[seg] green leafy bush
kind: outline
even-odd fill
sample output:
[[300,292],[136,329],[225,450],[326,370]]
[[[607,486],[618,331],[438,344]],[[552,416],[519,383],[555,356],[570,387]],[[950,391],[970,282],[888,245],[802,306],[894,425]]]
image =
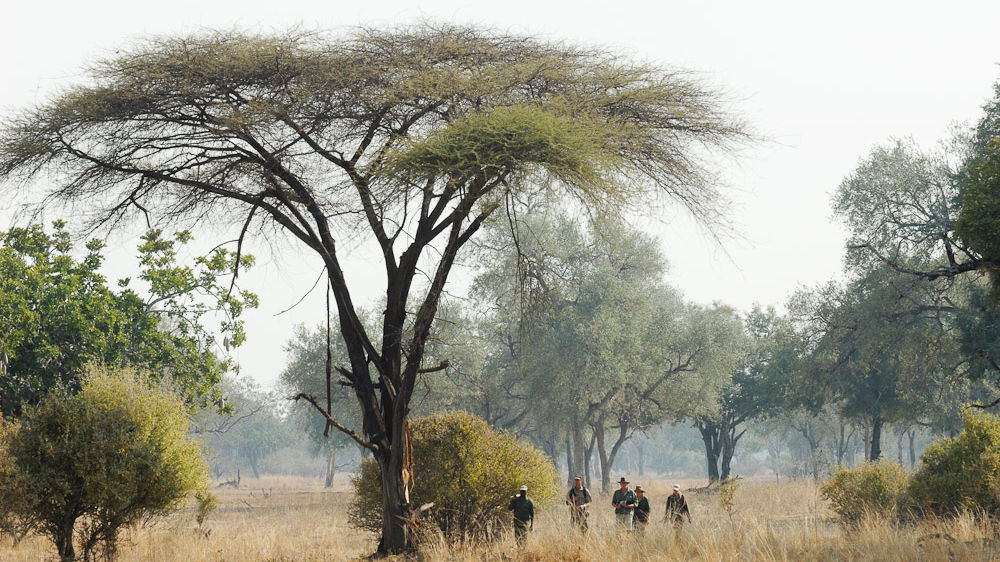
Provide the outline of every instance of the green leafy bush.
[[187,409],[178,395],[151,384],[146,376],[125,369],[112,372],[89,366],[79,393],[72,396],[50,390],[38,406],[26,408],[18,423],[8,423],[0,435],[0,488],[2,517],[46,534],[54,542],[63,561],[75,559],[74,539],[81,545],[83,560],[90,560],[99,554],[108,559],[114,558],[120,531],[171,511],[191,492],[207,488],[207,467],[198,444],[189,439]]
[[963,414],[964,428],[957,437],[939,439],[928,447],[922,455],[920,467],[912,479],[908,492],[916,508],[926,513],[946,515],[965,510],[992,515],[1000,515],[1000,441],[1000,418],[986,413],[980,413],[967,409]]
[[[508,503],[520,485],[528,485],[528,494],[538,508],[551,504],[558,494],[556,483],[558,477],[554,466],[545,454],[531,446],[518,442],[511,434],[494,430],[483,420],[467,412],[447,412],[411,421],[415,481],[411,491],[411,503],[415,508],[433,502],[434,507],[422,515],[425,521],[430,521],[449,539],[490,536],[504,522],[509,520]],[[370,459],[363,462],[361,472],[354,480],[358,501],[352,504],[349,513],[352,524],[376,532],[382,528],[381,478],[377,464]]]
[[854,524],[871,515],[887,515],[895,518],[901,505],[905,500],[905,495],[909,474],[903,467],[895,463],[871,462],[854,469],[842,468],[836,471],[828,482],[821,487],[821,492],[824,497],[831,501],[833,509],[845,523]]

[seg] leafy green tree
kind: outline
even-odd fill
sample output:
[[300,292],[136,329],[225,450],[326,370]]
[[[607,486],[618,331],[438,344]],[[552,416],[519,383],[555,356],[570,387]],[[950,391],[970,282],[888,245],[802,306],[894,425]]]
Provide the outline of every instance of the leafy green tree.
[[716,313],[729,318],[730,328],[729,344],[722,353],[723,358],[715,363],[714,368],[724,370],[726,383],[719,390],[715,407],[688,416],[701,434],[705,448],[709,483],[729,480],[732,461],[739,441],[747,431],[746,423],[774,413],[776,409],[780,408],[785,374],[789,368],[789,354],[795,354],[789,333],[773,309],[763,310],[756,308],[747,315],[740,327],[740,320],[732,309],[718,308]]
[[996,218],[1000,213],[1000,81],[994,85],[994,96],[984,107],[984,113],[971,136],[968,150],[958,174],[959,211],[954,224],[956,236],[974,253],[967,262],[961,265],[961,269],[988,271],[992,280],[994,301],[1000,296],[1000,227]]
[[[413,501],[415,505],[433,504],[433,508],[421,517],[431,520],[449,540],[461,540],[471,537],[488,537],[508,529],[509,525],[501,525],[508,517],[507,507],[510,496],[525,484],[537,508],[544,508],[554,503],[559,494],[556,484],[556,471],[551,461],[540,451],[518,441],[509,433],[492,429],[486,422],[467,412],[445,412],[428,417],[415,419],[412,424],[413,438],[412,462],[415,472],[422,475],[413,489]],[[376,532],[381,529],[380,475],[374,462],[366,459],[354,482],[357,499],[349,508],[350,520],[356,525]]]
[[121,531],[172,511],[192,492],[204,491],[207,485],[207,468],[198,444],[189,438],[187,408],[177,395],[152,382],[146,375],[127,370],[107,370],[91,366],[84,375],[79,393],[68,397],[59,389],[52,389],[37,407],[27,407],[20,419],[3,428],[0,455],[7,467],[0,472],[0,511],[47,535],[54,542],[61,560],[72,561],[76,557],[75,541],[79,543],[84,561],[93,560],[99,554],[113,559]]
[[[426,342],[446,282],[460,250],[499,209],[515,210],[527,195],[552,189],[584,203],[598,214],[614,214],[630,207],[644,209],[657,196],[667,196],[710,224],[719,222],[720,198],[700,158],[707,149],[726,149],[748,137],[743,126],[723,111],[715,94],[685,74],[635,62],[610,53],[471,28],[427,25],[386,31],[361,29],[340,37],[298,32],[264,36],[233,32],[152,39],[93,66],[93,80],[11,120],[0,138],[0,180],[31,177],[45,169],[58,169],[63,180],[52,185],[44,201],[86,202],[95,215],[112,221],[143,212],[155,219],[233,218],[242,238],[256,220],[291,236],[324,260],[350,365],[339,372],[356,394],[363,430],[350,435],[376,457],[384,480],[382,551],[400,552],[410,544],[405,525],[411,510],[402,464],[410,402],[422,369]],[[344,238],[374,240],[384,261],[385,307],[379,328],[370,332],[360,320],[340,260]],[[408,316],[413,319],[413,331],[403,338]]]
[[635,434],[667,419],[674,419],[714,400],[715,378],[709,363],[722,356],[729,343],[721,317],[685,303],[660,280],[665,266],[656,241],[620,224],[583,225],[563,213],[536,208],[531,215],[521,216],[516,227],[517,247],[504,244],[498,235],[487,236],[480,251],[485,265],[476,279],[474,293],[490,305],[497,324],[505,327],[500,339],[509,350],[497,350],[511,361],[501,380],[513,380],[526,410],[524,419],[566,433],[570,474],[589,474],[590,458],[597,452],[603,488],[610,489],[610,472],[623,445]]
[[158,230],[145,233],[139,252],[142,279],[149,284],[147,300],[129,288],[130,280],[119,281],[117,291],[109,287],[101,272],[103,243],[95,239],[86,243],[86,252],[81,259],[74,258],[74,245],[63,223],[56,222],[51,233],[36,225],[0,233],[0,327],[0,410],[6,416],[19,416],[24,405],[35,403],[53,387],[77,390],[83,366],[93,360],[109,365],[133,365],[173,380],[193,402],[205,399],[231,363],[218,358],[211,333],[204,325],[205,315],[221,307],[224,318],[221,327],[227,347],[241,344],[244,338],[240,316],[245,307],[256,307],[256,296],[246,292],[227,293],[222,284],[222,276],[232,269],[233,256],[222,247],[186,266],[178,263],[177,250],[191,240],[189,234],[181,232],[175,239],[164,239]]
[[[941,333],[937,310],[932,301],[920,301],[922,294],[911,287],[916,281],[908,275],[884,266],[872,270],[843,287],[829,286],[814,297],[811,313],[821,326],[806,368],[814,382],[813,393],[831,395],[843,417],[860,421],[866,430],[866,460],[878,460],[881,456],[881,436],[885,424],[904,420],[915,421],[932,412],[927,406],[954,377],[953,342]],[[927,310],[919,315],[914,310]]]

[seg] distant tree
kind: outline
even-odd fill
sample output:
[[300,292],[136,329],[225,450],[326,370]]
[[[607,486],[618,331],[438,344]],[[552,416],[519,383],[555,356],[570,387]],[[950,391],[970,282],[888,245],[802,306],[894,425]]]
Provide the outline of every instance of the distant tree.
[[597,453],[603,489],[610,490],[612,467],[622,447],[636,432],[695,411],[713,400],[719,378],[709,366],[731,342],[720,316],[687,304],[660,280],[665,265],[655,240],[620,224],[584,225],[561,212],[535,210],[536,214],[519,217],[516,248],[502,243],[495,237],[486,237],[481,250],[485,263],[474,285],[474,292],[490,305],[498,324],[506,327],[502,336],[508,349],[496,350],[511,361],[501,376],[522,394],[517,403],[526,420],[566,434],[570,473],[589,476],[590,458]]
[[[335,39],[320,33],[292,32],[271,37],[228,32],[153,39],[94,66],[92,85],[78,86],[9,122],[0,140],[0,180],[32,177],[46,169],[61,172],[44,201],[84,202],[96,221],[111,225],[141,211],[153,219],[228,222],[241,225],[240,240],[257,219],[265,232],[275,228],[301,242],[323,260],[338,313],[339,327],[351,364],[338,371],[356,394],[363,430],[349,435],[373,453],[384,478],[382,551],[399,552],[410,544],[404,521],[409,520],[408,480],[404,475],[405,428],[415,385],[427,366],[423,362],[426,342],[442,293],[459,251],[499,209],[515,211],[526,194],[554,189],[582,202],[597,214],[647,207],[656,195],[665,195],[710,224],[720,220],[720,197],[699,158],[707,149],[726,149],[747,138],[744,128],[723,111],[716,95],[685,73],[639,64],[613,54],[473,28],[426,25],[389,31],[363,29]],[[341,263],[343,243],[365,237],[377,243],[385,274],[385,310],[375,335],[361,323]],[[406,318],[413,317],[412,335],[404,339]]]
[[717,368],[727,369],[727,382],[719,391],[715,407],[690,417],[701,434],[705,449],[709,482],[725,481],[729,478],[737,444],[747,430],[747,422],[774,414],[776,410],[784,407],[781,401],[789,359],[786,355],[793,352],[787,331],[781,325],[782,321],[773,310],[763,310],[756,308],[743,319],[742,326],[734,311],[722,308],[717,313],[729,316],[733,325],[731,342],[726,350],[728,356],[717,363]]
[[984,213],[991,205],[988,194],[991,180],[990,163],[1000,156],[994,156],[1000,98],[993,100],[971,138],[954,140],[950,150],[930,154],[904,141],[889,147],[876,149],[840,187],[835,198],[835,212],[844,219],[851,232],[848,270],[862,278],[883,267],[911,276],[909,284],[902,279],[894,283],[899,302],[897,313],[920,317],[933,317],[941,339],[951,339],[960,355],[959,370],[973,379],[1000,378],[999,342],[1000,326],[996,321],[996,297],[988,289],[991,283],[996,290],[995,266],[989,245],[991,222]]
[[171,512],[191,493],[206,490],[207,469],[198,444],[189,438],[187,409],[179,397],[151,382],[150,378],[129,370],[107,370],[90,366],[78,394],[68,397],[59,389],[52,389],[37,406],[28,406],[17,422],[7,422],[0,434],[0,464],[7,465],[0,472],[0,511],[47,535],[54,542],[62,561],[76,561],[75,541],[79,542],[85,562],[99,557],[114,559],[120,531],[149,521],[151,517]]
[[[356,399],[350,386],[339,384],[340,375],[331,373],[328,395],[328,379],[326,375],[328,355],[331,367],[345,364],[347,355],[340,338],[328,338],[327,325],[319,325],[311,329],[301,325],[295,327],[292,336],[285,342],[286,364],[279,377],[280,390],[288,396],[303,394],[314,397],[348,428],[360,431],[355,404]],[[353,441],[342,431],[330,431],[325,419],[315,415],[310,404],[303,402],[293,405],[290,412],[291,420],[307,437],[314,447],[314,452],[327,454],[327,468],[325,478],[325,487],[332,487],[336,471],[337,450]]]
[[240,345],[245,338],[240,316],[245,307],[256,307],[256,295],[241,291],[230,292],[220,279],[232,268],[233,254],[219,247],[206,256],[196,258],[194,266],[181,264],[176,252],[192,239],[184,231],[172,239],[163,238],[159,230],[146,233],[139,248],[140,278],[148,284],[147,298],[128,288],[132,283],[128,278],[119,282],[117,291],[109,287],[101,272],[103,243],[95,239],[86,243],[86,254],[79,260],[72,256],[75,248],[63,222],[56,222],[51,234],[38,225],[0,233],[0,372],[0,410],[6,416],[19,416],[24,405],[35,404],[52,388],[78,389],[83,366],[93,360],[109,365],[133,365],[172,379],[192,402],[205,401],[230,364],[215,354],[225,350],[215,345],[212,333],[204,324],[206,314],[216,311],[224,313],[221,328],[226,348]]
[[[940,332],[936,306],[921,304],[919,292],[912,289],[914,278],[881,265],[843,287],[831,285],[815,297],[812,313],[822,327],[808,364],[808,371],[815,382],[814,392],[828,392],[844,417],[861,421],[866,437],[866,460],[880,460],[882,431],[887,423],[925,419],[934,412],[929,403],[940,398],[939,394],[955,376],[954,343]],[[916,314],[915,309],[926,309],[928,313]]]
[[226,405],[225,411],[221,412],[212,407],[203,408],[194,419],[197,433],[203,440],[210,457],[213,470],[218,474],[218,465],[224,458],[230,467],[249,467],[255,479],[261,476],[260,463],[267,456],[285,446],[301,442],[292,425],[278,410],[278,397],[263,391],[252,380],[225,376],[219,386],[219,391]]

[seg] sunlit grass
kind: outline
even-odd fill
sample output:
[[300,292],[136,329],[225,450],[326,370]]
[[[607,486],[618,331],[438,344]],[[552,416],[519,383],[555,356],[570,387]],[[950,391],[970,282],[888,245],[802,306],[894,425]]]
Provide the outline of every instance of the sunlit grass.
[[[688,489],[700,483],[682,481],[695,520],[678,535],[662,521],[663,505],[673,481],[635,477],[633,484],[642,484],[653,507],[653,520],[644,538],[617,533],[609,499],[596,494],[589,535],[581,537],[569,528],[567,510],[561,505],[540,511],[534,532],[520,549],[510,536],[490,545],[469,543],[451,547],[439,540],[427,540],[421,551],[425,561],[534,560],[594,561],[611,560],[762,560],[771,561],[836,560],[994,560],[1000,557],[1000,549],[989,539],[994,536],[992,527],[967,516],[945,521],[936,520],[903,526],[877,518],[863,523],[854,529],[842,529],[812,482],[779,483],[760,481],[741,481],[731,520],[719,506],[717,493]],[[339,475],[333,490],[323,490],[320,480],[283,477],[244,480],[240,490],[218,489],[219,508],[206,522],[207,535],[197,529],[193,507],[132,533],[121,547],[121,560],[187,561],[315,561],[359,559],[375,550],[376,538],[349,527],[345,509],[352,496],[347,475]],[[0,560],[21,561],[55,560],[54,548],[41,537],[32,537],[14,548],[8,539],[0,542]]]

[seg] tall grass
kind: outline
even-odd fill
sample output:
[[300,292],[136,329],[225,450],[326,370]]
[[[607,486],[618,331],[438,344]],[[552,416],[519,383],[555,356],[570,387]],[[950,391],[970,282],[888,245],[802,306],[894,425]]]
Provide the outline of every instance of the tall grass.
[[[849,529],[840,526],[812,482],[776,483],[744,480],[736,493],[732,519],[722,510],[716,491],[685,490],[694,521],[677,533],[662,521],[664,505],[672,481],[649,479],[641,481],[653,508],[650,526],[643,537],[617,532],[609,499],[596,492],[589,533],[583,537],[570,528],[568,509],[560,505],[540,512],[528,541],[520,548],[509,535],[496,543],[448,545],[439,539],[428,539],[420,550],[424,561],[491,561],[719,560],[994,560],[1000,558],[1000,548],[991,539],[996,533],[992,526],[968,516],[901,526],[876,515]],[[289,477],[244,480],[240,490],[218,489],[219,506],[204,526],[208,534],[198,530],[193,504],[186,510],[131,533],[121,548],[121,560],[185,561],[315,561],[359,559],[375,550],[376,538],[348,526],[345,507],[353,499],[346,475],[339,476],[332,491],[321,488],[320,481]],[[33,561],[54,559],[54,548],[43,539],[33,536],[15,547],[6,539],[0,542],[0,561]]]

